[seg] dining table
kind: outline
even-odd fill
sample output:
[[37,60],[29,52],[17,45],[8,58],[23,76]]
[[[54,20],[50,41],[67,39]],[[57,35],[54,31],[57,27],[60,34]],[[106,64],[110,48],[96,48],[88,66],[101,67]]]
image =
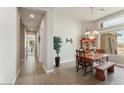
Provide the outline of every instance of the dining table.
[[106,58],[106,61],[108,61],[108,54],[104,53],[99,53],[95,52],[97,53],[89,53],[85,54],[85,58],[88,60],[91,60],[92,66],[92,73],[93,71],[93,63],[101,59]]

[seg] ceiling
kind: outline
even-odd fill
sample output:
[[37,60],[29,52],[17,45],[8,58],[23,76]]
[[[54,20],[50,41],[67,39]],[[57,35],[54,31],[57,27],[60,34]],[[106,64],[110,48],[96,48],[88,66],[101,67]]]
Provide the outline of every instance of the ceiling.
[[[41,22],[42,19],[45,13],[45,11],[40,10],[42,9],[37,8],[25,7],[27,8],[22,7],[24,8],[19,8],[20,12],[20,15],[22,23],[23,23],[28,31],[37,31]],[[35,16],[33,18],[29,16],[31,15]]]
[[[75,20],[84,21],[84,22],[96,20],[103,17],[119,11],[124,9],[124,7],[93,7],[92,12],[93,13],[91,18],[91,9],[88,7],[56,7],[54,8],[53,8],[55,13],[57,13],[61,15],[75,19]],[[24,8],[19,8],[20,10],[20,14],[22,23],[24,24],[27,30],[32,31],[37,31],[39,27],[41,21],[43,17],[46,12],[45,12],[47,8],[39,7],[22,7]],[[36,17],[32,18],[30,17],[31,13],[32,14]]]
[[55,12],[60,14],[64,16],[67,16],[74,19],[82,21],[91,21],[96,20],[103,17],[111,14],[121,10],[124,9],[124,7],[93,7],[92,12],[93,12],[91,17],[91,11],[90,7],[56,7],[55,10]]

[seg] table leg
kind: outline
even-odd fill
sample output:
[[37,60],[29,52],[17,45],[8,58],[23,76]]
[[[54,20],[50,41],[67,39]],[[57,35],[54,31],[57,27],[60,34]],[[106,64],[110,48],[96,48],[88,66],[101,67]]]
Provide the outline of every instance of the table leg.
[[93,73],[93,60],[92,62],[91,65],[92,63],[91,69],[92,75]]
[[106,58],[106,61],[108,61],[108,55]]

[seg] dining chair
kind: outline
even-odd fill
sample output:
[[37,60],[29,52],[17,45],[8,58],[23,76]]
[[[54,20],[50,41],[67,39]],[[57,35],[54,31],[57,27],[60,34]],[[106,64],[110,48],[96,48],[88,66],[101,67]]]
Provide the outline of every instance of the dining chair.
[[76,68],[78,73],[78,70],[82,68],[83,70],[83,62],[82,64],[81,59],[82,51],[78,50],[76,50],[76,56],[75,54],[76,58]]
[[103,49],[96,49],[96,52],[99,53],[105,53],[105,50]]
[[[83,55],[82,59],[81,59],[84,64],[84,75],[85,77],[86,73],[92,72],[92,61],[87,59],[86,58],[85,51],[83,51]],[[88,68],[89,68],[89,69],[88,70]]]
[[[78,70],[82,68],[84,71],[84,76],[87,74],[85,73],[92,72],[92,61],[87,59],[86,59],[85,55],[85,51],[82,51],[76,50],[76,63],[77,73],[78,71]],[[81,66],[81,68],[78,67]],[[89,67],[90,70],[88,70]]]

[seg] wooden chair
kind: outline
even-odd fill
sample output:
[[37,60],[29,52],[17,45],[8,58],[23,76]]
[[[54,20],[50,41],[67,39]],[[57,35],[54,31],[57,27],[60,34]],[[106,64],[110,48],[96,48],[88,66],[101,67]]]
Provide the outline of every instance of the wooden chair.
[[[101,49],[96,49],[96,53],[106,53],[105,50]],[[104,63],[104,58],[98,60],[99,64]]]
[[96,49],[96,52],[99,53],[105,53],[105,50],[101,49]]
[[[80,56],[82,55],[82,51],[78,50],[76,50],[76,56],[75,54],[76,58],[76,68],[78,73],[78,70],[82,68],[83,70],[83,63],[81,61],[81,57]],[[81,66],[81,67],[80,68],[80,66]]]
[[[85,51],[76,50],[76,63],[77,73],[80,68],[78,67],[81,66],[84,71],[84,76],[87,74],[85,73],[92,72],[92,61],[85,58]],[[90,68],[90,70],[88,72],[87,69],[89,66]]]

